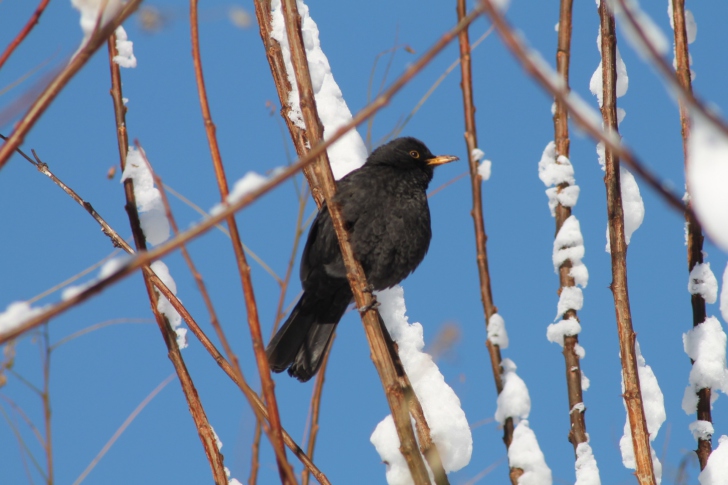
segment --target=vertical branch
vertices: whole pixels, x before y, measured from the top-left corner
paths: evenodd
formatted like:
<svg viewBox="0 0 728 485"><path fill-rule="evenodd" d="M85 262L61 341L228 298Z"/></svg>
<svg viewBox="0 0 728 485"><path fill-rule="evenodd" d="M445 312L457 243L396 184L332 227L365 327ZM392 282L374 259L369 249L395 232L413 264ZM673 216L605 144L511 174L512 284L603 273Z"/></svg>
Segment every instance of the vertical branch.
<svg viewBox="0 0 728 485"><path fill-rule="evenodd" d="M578 341L578 335L564 337L563 353L565 362L570 424L569 439L575 450L579 444L588 441L585 420L583 411L574 410L576 405L583 402L583 393L581 383L582 378L580 366L580 360L576 352ZM557 71L567 89L569 88L569 77L570 49L572 29L572 6L573 0L561 0L558 35L558 42L556 59ZM568 125L568 113L565 104L557 99L553 120L554 124L554 138L556 149L556 157L562 156L569 157L570 143ZM567 259L559 268L559 279L561 288L575 286L574 278L570 274L572 263ZM571 207L564 206L560 201L555 208L556 235L558 234L563 224L572 215ZM565 320L571 318L578 319L576 310L570 309L561 317ZM568 184L563 183L556 188L560 193Z"/></svg>
<svg viewBox="0 0 728 485"><path fill-rule="evenodd" d="M473 156L473 152L478 146L473 97L471 58L471 50L468 32L465 28L459 35L461 76L461 87L463 98L465 125L465 139L468 156L473 204L471 212L474 224L476 249L476 258L478 269L481 299L485 318L486 329L491 316L498 312L493 301L486 246L487 240L482 205L482 179L478 172L478 160ZM501 354L500 347L487 339L486 344L489 355L497 393L501 393L503 389L503 384L501 372ZM504 424L504 431L503 440L505 445L508 449L512 441L514 428L513 419L509 417ZM465 0L457 0L457 13L459 21L466 16L466 7ZM516 485L520 472L512 468L511 475L511 481Z"/></svg>
<svg viewBox="0 0 728 485"><path fill-rule="evenodd" d="M655 485L655 480L648 433L643 405L636 359L635 346L636 337L633 329L629 303L626 268L626 257L627 247L625 239L623 209L621 195L619 159L608 146L605 152L606 163L605 176L613 282L611 288L614 297L624 388L624 399L631 428L636 467L636 475L640 485ZM614 18L609 9L606 1L601 1L599 7L601 30L601 38L603 89L603 100L602 113L605 132L618 134L616 108L616 42Z"/></svg>
<svg viewBox="0 0 728 485"><path fill-rule="evenodd" d="M316 440L319 427L318 423L319 419L321 398L325 376L325 371L327 367L330 354L331 353L327 351L323 358L322 364L317 374L311 401L311 417L308 440L306 452L309 458L313 459ZM302 470L302 485L308 485L310 473L308 469ZM336 337L335 331L331 338L331 346Z"/></svg>
<svg viewBox="0 0 728 485"><path fill-rule="evenodd" d="M296 483L295 475L286 457L279 414L272 379L263 341L250 271L242 245L234 215L231 214L227 219L236 260L242 283L253 348L261 380L262 391L269 413L272 443L275 450L281 482L291 485ZM200 55L198 32L197 0L190 0L190 15L193 61L202 113L219 190L223 201L227 198L229 191L216 137L214 124L212 120L206 93Z"/></svg>
<svg viewBox="0 0 728 485"><path fill-rule="evenodd" d="M685 0L673 0L673 17L675 44L676 72L679 83L685 91L692 93L691 77L685 16ZM695 265L703 263L703 232L699 222L690 210L686 210L685 217L687 224L687 249L688 271L692 271ZM684 161L686 172L689 161L688 156L688 142L690 134L689 115L689 110L683 97L679 97L679 106L684 156ZM712 422L711 407L711 388L705 388L698 391L697 420ZM691 302L693 317L693 326L697 326L706 320L706 302L700 293L691 295ZM710 439L698 438L697 454L701 470L705 468L709 457L712 451L712 444ZM689 209L691 204L689 197L686 204Z"/></svg>
<svg viewBox="0 0 728 485"><path fill-rule="evenodd" d="M370 347L373 360L381 379L400 441L400 450L405 458L414 482L420 484L430 483L427 471L417 446L410 420L409 410L403 389L398 382L394 365L389 354L380 324L381 318L376 310L372 308L373 296L364 290L368 285L363 269L354 256L343 221L340 209L332 199L335 192L335 183L326 151L319 155L314 165L314 171L322 186L311 186L312 194L320 190L326 199L328 208L341 249L349 281L358 308L367 308L361 315ZM318 116L308 65L301 32L300 19L295 0L283 0L282 4L287 36L291 51L291 58L299 92L301 109L308 138L316 144L323 140L323 127Z"/></svg>
<svg viewBox="0 0 728 485"><path fill-rule="evenodd" d="M168 355L174 367L179 379L193 419L212 470L214 480L217 485L227 485L227 478L224 468L223 459L217 447L215 435L208 421L193 382L189 374L176 341L176 335L167 318L158 311L157 306L159 295L156 291L149 275L145 273L144 280L152 309L168 350ZM122 173L126 165L126 156L128 149L128 140L125 124L125 109L122 98L120 73L119 67L112 59L117 55L116 46L116 37L112 34L108 41L108 47L112 81L111 95L114 103L121 167ZM128 215L137 251L146 251L146 241L139 221L132 180L128 179L123 183L127 202L125 207Z"/></svg>
<svg viewBox="0 0 728 485"><path fill-rule="evenodd" d="M54 474L52 444L52 431L51 420L52 414L50 400L50 362L52 349L50 345L48 323L45 324L42 334L43 342L42 346L44 354L43 359L43 390L41 394L44 413L45 433L44 446L46 455L47 479L47 483L51 485L54 483Z"/></svg>

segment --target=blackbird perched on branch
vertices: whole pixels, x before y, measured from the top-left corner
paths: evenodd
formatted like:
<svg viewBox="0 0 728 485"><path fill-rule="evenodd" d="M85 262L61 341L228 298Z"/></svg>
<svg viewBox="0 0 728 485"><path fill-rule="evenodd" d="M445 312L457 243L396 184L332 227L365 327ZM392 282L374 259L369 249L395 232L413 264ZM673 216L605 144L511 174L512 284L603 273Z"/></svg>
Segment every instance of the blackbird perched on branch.
<svg viewBox="0 0 728 485"><path fill-rule="evenodd" d="M396 139L374 150L362 167L350 173L337 182L337 191L333 199L341 208L344 222L355 256L361 264L372 290L381 290L394 286L415 270L424 258L431 240L430 214L426 194L435 166L457 160L456 156L434 156L422 142L414 138L405 137ZM324 203L311 226L301 260L300 277L304 291L299 301L266 350L271 369L276 373L288 369L288 373L302 382L308 381L318 371L336 326L353 298L338 242L327 207Z"/></svg>

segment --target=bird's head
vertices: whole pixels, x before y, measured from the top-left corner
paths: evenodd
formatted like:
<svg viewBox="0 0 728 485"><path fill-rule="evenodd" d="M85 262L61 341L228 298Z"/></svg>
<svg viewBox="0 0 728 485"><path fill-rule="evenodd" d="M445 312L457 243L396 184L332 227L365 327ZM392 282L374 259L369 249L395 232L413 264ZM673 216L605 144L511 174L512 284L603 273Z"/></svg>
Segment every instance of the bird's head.
<svg viewBox="0 0 728 485"><path fill-rule="evenodd" d="M411 137L402 137L393 140L379 147L371 153L367 163L373 165L386 165L404 169L418 169L424 172L431 178L433 173L434 167L457 160L456 156L445 155L435 156L427 147L423 142Z"/></svg>

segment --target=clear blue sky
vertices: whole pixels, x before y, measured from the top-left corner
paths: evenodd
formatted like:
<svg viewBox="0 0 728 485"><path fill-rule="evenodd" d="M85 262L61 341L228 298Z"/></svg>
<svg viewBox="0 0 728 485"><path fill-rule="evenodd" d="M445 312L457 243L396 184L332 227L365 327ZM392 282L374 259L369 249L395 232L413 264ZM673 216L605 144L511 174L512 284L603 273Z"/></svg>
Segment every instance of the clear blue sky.
<svg viewBox="0 0 728 485"><path fill-rule="evenodd" d="M544 336L556 312L558 281L551 262L554 227L536 165L553 133L549 97L528 78L493 33L473 54L479 145L493 162L493 174L483 192L494 300L510 331L510 346L502 355L515 361L532 397L531 423L557 484L574 483L573 450L567 439L569 422L561 349ZM69 342L53 352L50 370L56 483L71 483L143 398L173 371L157 328L152 323L112 325ZM145 4L159 8L166 22L158 33L143 32L134 17L126 25L140 66L122 72L130 139L139 139L156 171L168 185L206 209L218 201L192 70L186 3L162 1ZM635 327L644 355L662 385L668 416L654 445L665 467L663 483L672 483L682 457L696 445L686 426L695 419L680 409L691 363L682 350L682 334L692 326L682 219L641 183L646 210L644 224L632 237L628 258L630 297ZM404 284L410 320L423 322L428 343L445 323L454 322L462 334L450 358L439 361L443 373L460 398L471 424L493 417L496 396L484 346L486 336L478 290L469 184L464 178L431 198L434 238L425 262ZM114 249L85 211L17 155L0 173L0 307L35 296L107 256ZM277 98L256 26L238 29L227 18L231 2L200 3L202 54L211 105L229 181L251 170L265 172L285 163L288 138L276 109L272 115L266 103ZM571 158L582 193L575 211L584 235L590 279L580 317L586 357L581 366L592 383L585 395L587 427L604 484L633 483L632 472L623 468L618 447L624 421L609 256L604 252L606 219L605 191L593 141L573 130ZM107 56L103 48L66 88L26 138L24 150L32 149L125 237L130 235L119 176L107 181L106 172L118 163ZM390 81L455 23L455 2L310 2L332 70L353 113L366 105L368 81L376 55L396 44L408 44L417 54L398 51L391 65ZM358 318L351 312L342 321L327 373L315 461L334 484L384 483L384 469L368 437L388 410ZM177 380L150 403L91 474L85 483L211 483L210 471ZM620 128L628 145L679 193L685 183L677 107L658 78L619 37L620 49L629 73L629 91L618 103L628 113ZM251 438L256 421L245 400L194 338L183 353L210 420L223 442L227 466L242 483L248 476ZM82 37L76 12L66 0L51 2L40 23L0 73L0 90L43 63L40 71L0 97L2 110L40 85L75 51ZM248 379L258 387L239 280L229 241L216 230L189 245ZM238 215L244 242L282 276L291 248L297 206L293 186L289 182ZM725 87L728 3L688 2L698 23L697 41L691 45L698 94L722 110L728 105ZM402 132L423 139L433 151L466 157L459 70L453 71ZM52 342L107 319L152 317L140 275L135 275L49 323ZM575 2L571 86L596 107L587 85L599 61L596 41L598 19L594 2ZM513 1L508 16L548 61L555 58L558 3ZM458 55L455 42L375 118L372 139L386 136ZM471 465L451 476L451 484L461 484L500 459L502 464L480 483L505 483L508 477L501 431L491 422L473 428L474 448ZM282 375L275 377L283 424L300 443L312 388ZM15 438L5 418L0 421L0 463L4 484L28 483ZM179 296L212 336L200 296L178 253L165 259L176 279ZM254 262L253 277L265 335L269 334L278 297L278 284ZM0 47L8 44L33 11L36 1L0 3ZM36 340L28 335L18 342L15 370L37 386L43 384ZM0 392L19 403L36 424L42 425L40 402L15 376ZM275 461L267 443L262 453L259 484L277 483ZM728 398L722 396L714 406L716 437L728 433ZM666 2L642 2L666 35L670 35ZM462 161L437 169L433 189L467 170ZM200 218L189 207L173 199L174 214L183 229ZM727 256L707 242L708 259L720 282ZM40 447L21 422L26 443L40 459ZM489 27L481 18L470 28L473 41ZM295 276L285 301L292 302L300 289ZM374 86L380 85L385 57L376 70ZM236 4L252 14L252 1ZM0 132L8 134L13 126L5 120ZM13 417L7 401L1 400L0 407ZM718 315L718 305L711 305L707 314ZM57 293L43 303L58 301Z"/></svg>

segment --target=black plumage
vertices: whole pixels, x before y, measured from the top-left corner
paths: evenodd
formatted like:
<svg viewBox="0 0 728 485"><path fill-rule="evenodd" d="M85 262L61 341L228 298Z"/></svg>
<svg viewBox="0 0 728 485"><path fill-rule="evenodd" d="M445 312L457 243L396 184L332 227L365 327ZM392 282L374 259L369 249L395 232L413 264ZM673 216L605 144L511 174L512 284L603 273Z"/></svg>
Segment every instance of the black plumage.
<svg viewBox="0 0 728 485"><path fill-rule="evenodd" d="M364 269L369 284L375 290L382 290L396 285L417 268L427 252L431 238L430 215L426 192L433 175L434 166L458 159L452 156L434 156L421 141L409 137L396 139L374 150L361 168L353 171L338 181L334 201L339 204L354 253ZM301 260L300 277L305 292L266 350L271 369L276 373L288 369L288 373L303 382L307 381L318 371L336 326L353 298L337 239L327 207L324 203L311 226Z"/></svg>

